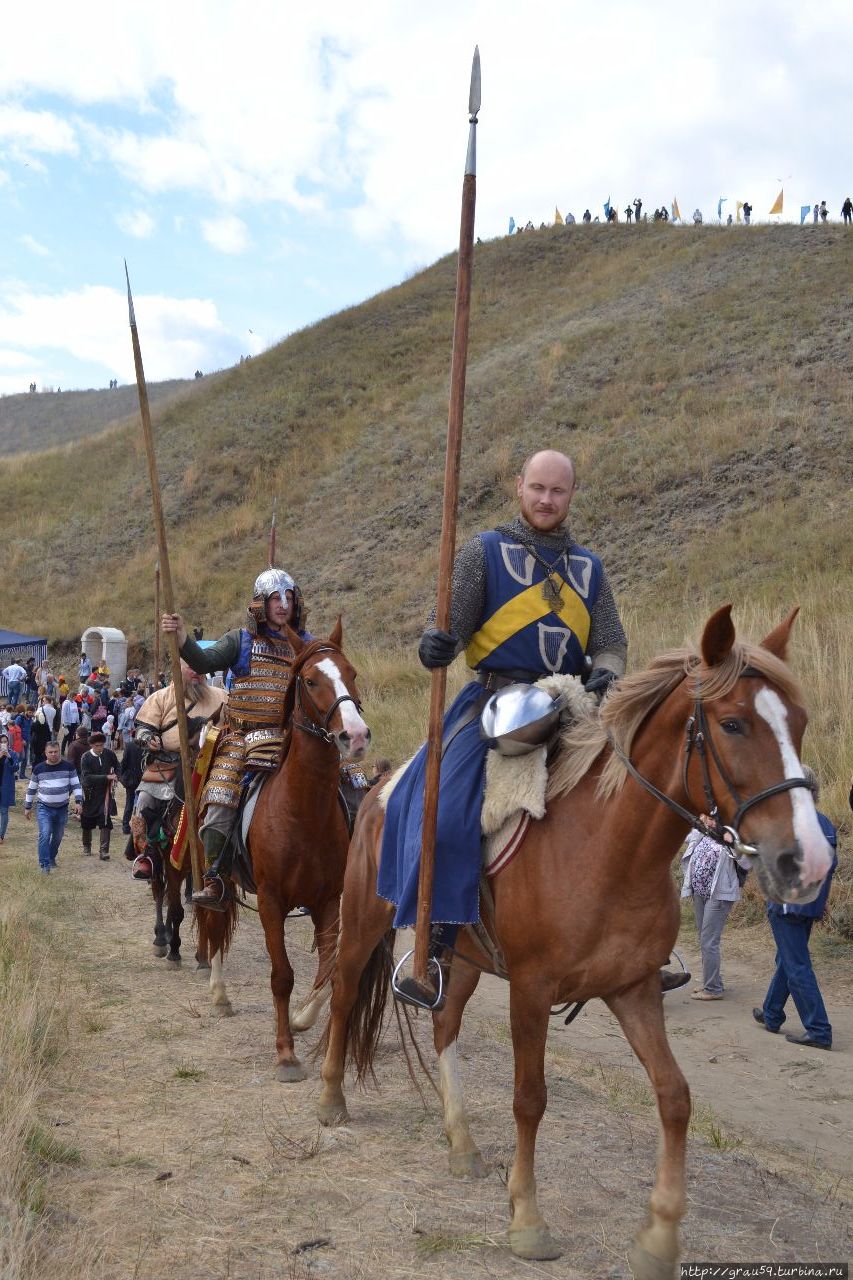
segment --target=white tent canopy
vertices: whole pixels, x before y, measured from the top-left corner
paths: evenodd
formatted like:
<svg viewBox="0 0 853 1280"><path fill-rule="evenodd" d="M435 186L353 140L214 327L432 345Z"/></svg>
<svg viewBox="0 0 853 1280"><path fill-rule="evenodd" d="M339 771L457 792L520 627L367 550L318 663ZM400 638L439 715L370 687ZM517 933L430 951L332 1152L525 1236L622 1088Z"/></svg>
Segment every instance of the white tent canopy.
<svg viewBox="0 0 853 1280"><path fill-rule="evenodd" d="M111 627L92 626L86 629L81 638L81 651L86 653L93 667L105 661L110 672L110 683L113 688L125 678L127 667L127 639L121 630Z"/></svg>

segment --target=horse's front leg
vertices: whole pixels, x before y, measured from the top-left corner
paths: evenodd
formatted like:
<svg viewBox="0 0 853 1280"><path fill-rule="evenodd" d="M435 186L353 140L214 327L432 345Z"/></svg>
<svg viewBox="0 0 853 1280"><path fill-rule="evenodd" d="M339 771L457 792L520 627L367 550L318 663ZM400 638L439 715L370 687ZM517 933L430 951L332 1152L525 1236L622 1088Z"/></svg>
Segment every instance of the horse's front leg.
<svg viewBox="0 0 853 1280"><path fill-rule="evenodd" d="M322 908L312 913L318 956L317 973L312 988L300 1009L291 1017L290 1024L293 1031L301 1032L313 1027L331 993L331 977L334 966L339 930L339 900L337 896L324 904Z"/></svg>
<svg viewBox="0 0 853 1280"><path fill-rule="evenodd" d="M169 886L169 901L167 919L169 944L168 961L177 966L181 966L181 949L180 927L185 915L184 909L181 901L181 889L179 884Z"/></svg>
<svg viewBox="0 0 853 1280"><path fill-rule="evenodd" d="M167 955L167 937L163 909L165 886L157 879L155 869L155 879L152 884L152 889L155 905L155 920L153 949L156 956L161 958Z"/></svg>
<svg viewBox="0 0 853 1280"><path fill-rule="evenodd" d="M473 964L467 963L458 956L454 956L449 975L445 1008L433 1016L434 1044L438 1060L445 1130L450 1145L449 1158L450 1172L457 1177L471 1176L484 1178L488 1171L478 1148L471 1135L465 1104L459 1067L457 1045L463 1012L479 981L481 970ZM456 949L461 953L464 943L462 937Z"/></svg>
<svg viewBox="0 0 853 1280"><path fill-rule="evenodd" d="M258 908L267 948L271 963L271 976L270 983L275 1007L276 1021L277 1078L283 1082L298 1082L307 1078L307 1072L295 1054L293 1036L289 1019L289 1003L294 984L294 974L286 952L284 936L284 911L276 895L263 888L259 888L258 899Z"/></svg>
<svg viewBox="0 0 853 1280"><path fill-rule="evenodd" d="M552 1260L560 1257L563 1251L553 1238L538 1208L534 1167L536 1138L539 1124L546 1108L547 1096L544 1073L544 1058L550 1008L550 994L541 974L512 975L510 983L510 1010L515 1079L513 1105L517 1135L517 1146L508 1185L512 1217L509 1230L510 1247L517 1257L534 1260Z"/></svg>
<svg viewBox="0 0 853 1280"><path fill-rule="evenodd" d="M672 1280L677 1276L679 1248L678 1225L685 1213L685 1164L686 1136L691 1110L690 1095L687 1083L673 1056L667 1041L658 972L642 984L621 995L608 998L606 1002L619 1021L625 1035L647 1073L656 1093L662 1137L658 1160L656 1181L650 1199L648 1221L638 1234L628 1255L635 1280Z"/></svg>

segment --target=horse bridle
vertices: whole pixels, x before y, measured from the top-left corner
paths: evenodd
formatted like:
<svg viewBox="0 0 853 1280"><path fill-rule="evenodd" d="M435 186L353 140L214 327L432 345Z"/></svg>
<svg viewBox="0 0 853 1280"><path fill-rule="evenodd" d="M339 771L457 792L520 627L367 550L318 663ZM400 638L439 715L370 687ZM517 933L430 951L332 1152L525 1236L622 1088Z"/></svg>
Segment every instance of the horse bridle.
<svg viewBox="0 0 853 1280"><path fill-rule="evenodd" d="M741 840L739 827L744 815L752 808L767 799L793 789L802 787L814 792L815 785L804 777L784 779L743 800L724 767L710 730L698 687L693 712L686 722L682 785L684 793L690 799L688 772L694 747L700 762L708 817L694 813L664 793L639 772L608 730L607 739L614 753L632 778L649 793L702 834L724 844L735 857L757 858L759 850ZM721 822L711 779L708 758L709 753L737 809L729 825ZM742 678L764 678L759 671L747 666L741 673Z"/></svg>
<svg viewBox="0 0 853 1280"><path fill-rule="evenodd" d="M360 714L361 705L356 698L347 693L337 697L324 716L310 693L305 682L303 671L301 667L294 677L296 688L295 696L296 702L293 723L294 727L331 745L337 746L336 736L328 730L332 717L340 705L348 701L352 703ZM339 653L340 651L330 646L323 646L313 651L310 657L326 653ZM314 720L309 717L303 704L304 697L318 719ZM303 720L295 720L295 710L302 712Z"/></svg>

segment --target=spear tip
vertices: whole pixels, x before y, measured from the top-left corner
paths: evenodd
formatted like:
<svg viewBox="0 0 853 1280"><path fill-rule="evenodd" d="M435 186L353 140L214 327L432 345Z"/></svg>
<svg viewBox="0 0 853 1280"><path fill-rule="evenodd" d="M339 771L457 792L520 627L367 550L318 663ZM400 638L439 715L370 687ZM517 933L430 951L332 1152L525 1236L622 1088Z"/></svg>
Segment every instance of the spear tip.
<svg viewBox="0 0 853 1280"><path fill-rule="evenodd" d="M478 115L481 103L481 76L479 46L475 44L472 66L469 96L469 115L473 120Z"/></svg>
<svg viewBox="0 0 853 1280"><path fill-rule="evenodd" d="M134 306L132 296L127 262L124 258L124 265L127 283L127 289L129 313L129 321L132 328L136 325Z"/></svg>

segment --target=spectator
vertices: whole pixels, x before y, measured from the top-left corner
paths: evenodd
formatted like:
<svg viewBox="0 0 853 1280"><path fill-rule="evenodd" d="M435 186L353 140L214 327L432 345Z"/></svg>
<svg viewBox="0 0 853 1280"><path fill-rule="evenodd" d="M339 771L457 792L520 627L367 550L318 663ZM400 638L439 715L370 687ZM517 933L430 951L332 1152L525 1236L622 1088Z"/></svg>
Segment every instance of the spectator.
<svg viewBox="0 0 853 1280"><path fill-rule="evenodd" d="M30 755L33 768L44 761L46 744L51 741L51 731L49 722L45 714L44 706L40 705L33 715L30 733Z"/></svg>
<svg viewBox="0 0 853 1280"><path fill-rule="evenodd" d="M65 754L67 746L73 739L80 721L80 711L76 701L71 698L66 697L62 703L60 711L60 723L65 732L61 747L61 754Z"/></svg>
<svg viewBox="0 0 853 1280"><path fill-rule="evenodd" d="M750 225L751 214L753 210L753 206L748 202L744 202L743 207L742 205L743 211L744 221L746 225Z"/></svg>
<svg viewBox="0 0 853 1280"><path fill-rule="evenodd" d="M21 694L26 682L26 670L18 661L14 661L2 671L2 675L7 682L9 704L13 708L17 706L21 699Z"/></svg>
<svg viewBox="0 0 853 1280"><path fill-rule="evenodd" d="M60 700L60 708L61 706L61 701L69 696L69 687L64 674L60 673L58 677L58 685L57 687Z"/></svg>
<svg viewBox="0 0 853 1280"><path fill-rule="evenodd" d="M80 774L84 798L81 823L83 854L92 855L92 830L100 829L100 860L109 860L110 841L112 826L112 817L118 811L112 793L113 784L118 780L118 761L112 750L106 748L104 733L94 731L89 737L89 750L81 757Z"/></svg>
<svg viewBox="0 0 853 1280"><path fill-rule="evenodd" d="M134 739L132 729L126 730L125 747L119 771L119 779L125 791L125 803L122 821L122 830L125 835L130 835L130 819L133 812L137 789L141 781L143 770L143 753L142 746Z"/></svg>
<svg viewBox="0 0 853 1280"><path fill-rule="evenodd" d="M825 200L822 200L820 206L819 211L821 220L824 224L828 218L828 210L827 205Z"/></svg>
<svg viewBox="0 0 853 1280"><path fill-rule="evenodd" d="M33 710L30 706L20 711L16 719L21 732L22 742L22 749L20 763L20 778L25 779L27 766L30 756L30 739L33 716Z"/></svg>
<svg viewBox="0 0 853 1280"><path fill-rule="evenodd" d="M92 672L92 668L90 660L84 650L81 657L78 669L78 678L81 683L88 679Z"/></svg>
<svg viewBox="0 0 853 1280"><path fill-rule="evenodd" d="M853 202L848 195L843 204L841 210L841 214L845 225L850 225L853 220Z"/></svg>
<svg viewBox="0 0 853 1280"><path fill-rule="evenodd" d="M66 757L79 776L81 758L89 748L89 729L81 724L77 729L75 736L67 748Z"/></svg>
<svg viewBox="0 0 853 1280"><path fill-rule="evenodd" d="M25 798L24 816L27 820L31 819L33 802L37 802L37 817L39 833L38 848L39 864L43 873L49 873L56 865L57 855L67 821L69 801L72 793L75 799L75 812L79 815L81 811L82 793L77 773L66 761L61 761L58 743L48 743L46 749L46 759L34 767Z"/></svg>
<svg viewBox="0 0 853 1280"><path fill-rule="evenodd" d="M818 203L815 203L813 210L813 223L817 224L819 220L820 207Z"/></svg>
<svg viewBox="0 0 853 1280"><path fill-rule="evenodd" d="M833 874L837 866L837 836L835 828L827 816L818 811L820 826L833 852L832 866L815 900L804 904L767 902L768 921L777 947L774 972L762 1007L753 1009L753 1017L770 1032L777 1033L786 1020L784 1008L790 995L804 1028L804 1034L786 1034L786 1039L793 1044L829 1050L832 1046L832 1030L814 971L809 950L810 933L814 924L825 912ZM812 771L806 768L805 776L816 780Z"/></svg>
<svg viewBox="0 0 853 1280"><path fill-rule="evenodd" d="M730 212L727 217L726 225L730 227L733 223L733 216Z"/></svg>
<svg viewBox="0 0 853 1280"><path fill-rule="evenodd" d="M16 781L19 764L19 757L11 748L8 734L0 732L0 845L4 842L9 820L9 808L14 807L16 800Z"/></svg>
<svg viewBox="0 0 853 1280"><path fill-rule="evenodd" d="M694 225L702 225L703 221L703 217L700 209L697 207L694 211L692 216Z"/></svg>
<svg viewBox="0 0 853 1280"><path fill-rule="evenodd" d="M741 876L736 868L740 866L744 878L749 866L748 859L734 860L726 846L694 830L688 837L682 858L684 874L681 897L692 897L702 961L702 985L691 994L693 999L707 1001L723 1000L724 990L721 972L720 939L733 904L741 898Z"/></svg>
<svg viewBox="0 0 853 1280"><path fill-rule="evenodd" d="M54 726L57 722L57 711L52 698L46 694L41 697L40 701L41 709L47 722L50 732L51 739L55 740Z"/></svg>
<svg viewBox="0 0 853 1280"><path fill-rule="evenodd" d="M592 220L590 211L587 207L582 217L583 222L588 224Z"/></svg>
<svg viewBox="0 0 853 1280"><path fill-rule="evenodd" d="M629 204L624 210L626 221L627 223L631 223L633 218L633 206Z"/></svg>
<svg viewBox="0 0 853 1280"><path fill-rule="evenodd" d="M124 701L122 710L120 711L118 721L118 729L122 743L125 747L132 740L136 711L132 697L127 697Z"/></svg>
<svg viewBox="0 0 853 1280"><path fill-rule="evenodd" d="M635 221L639 224L641 217L642 202L640 198L635 198L633 203L635 214Z"/></svg>
<svg viewBox="0 0 853 1280"><path fill-rule="evenodd" d="M25 664L26 672L26 696L27 704L33 707L37 706L38 696L38 682L36 678L35 665L35 661L34 657L30 657Z"/></svg>
<svg viewBox="0 0 853 1280"><path fill-rule="evenodd" d="M11 750L20 758L23 752L23 737L19 721L17 711L10 720L7 727L7 731L9 736L9 742Z"/></svg>
<svg viewBox="0 0 853 1280"><path fill-rule="evenodd" d="M10 721L12 718L12 713L11 709L7 703L3 703L0 707L0 730L6 730Z"/></svg>

